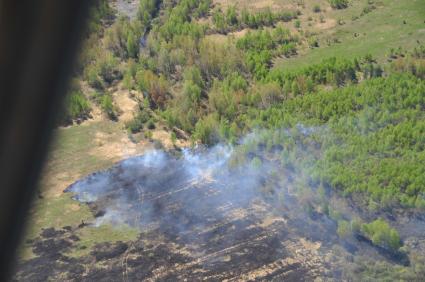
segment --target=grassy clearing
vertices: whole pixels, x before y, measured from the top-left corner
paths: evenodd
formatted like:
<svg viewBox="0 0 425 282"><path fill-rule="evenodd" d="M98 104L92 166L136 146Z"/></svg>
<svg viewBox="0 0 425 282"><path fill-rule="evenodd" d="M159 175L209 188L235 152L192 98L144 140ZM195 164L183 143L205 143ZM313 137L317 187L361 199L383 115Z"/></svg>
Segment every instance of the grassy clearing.
<svg viewBox="0 0 425 282"><path fill-rule="evenodd" d="M89 223L93 217L88 207L72 199L72 194L61 192L68 186L82 177L91 173L108 167L118 160L115 155L102 155L93 153L93 149L101 145L96 137L99 132L107 136L105 142L119 142L125 133L122 128L122 124L109 121L101 121L87 123L83 125L57 129L55 141L51 148L42 179L39 185L42 198L36 198L31 211L31 216L25 239L35 239L43 229L52 227L59 228L66 226L78 226L82 220ZM95 242L114 241L120 240L125 241L134 238L135 230L127 228L122 228L118 231L109 226L98 228L83 228L77 235L81 238L80 245L89 249ZM24 259L30 259L33 255L29 244L24 243L20 252L20 257ZM79 255L85 253L79 249L73 255Z"/></svg>
<svg viewBox="0 0 425 282"><path fill-rule="evenodd" d="M353 17L360 16L362 10L366 5L366 1L354 1L352 5L348 9L335 11L326 12L326 20L332 19L343 19L345 24L336 26L317 35L321 47L313 49L306 48L300 51L300 55L296 57L288 59L278 59L275 63L275 67L280 68L295 69L319 62L323 59L334 56L339 57L352 58L370 54L381 62L384 61L391 48L396 48L401 47L408 50L417 45L417 40L422 41L425 37L425 24L424 20L425 10L425 2L421 0L402 1L390 0L383 0L381 1L375 1L376 9L365 15L364 15L353 21ZM329 47L326 43L326 38L337 38L341 43L332 43ZM353 35L357 33L357 38Z"/></svg>
<svg viewBox="0 0 425 282"><path fill-rule="evenodd" d="M120 226L103 225L96 227L87 227L82 229L76 234L81 240L77 244L76 248L73 248L69 255L73 257L78 257L86 255L90 253L92 247L100 243L107 242L124 241L128 241L136 239L139 233L138 229L131 228L127 226Z"/></svg>

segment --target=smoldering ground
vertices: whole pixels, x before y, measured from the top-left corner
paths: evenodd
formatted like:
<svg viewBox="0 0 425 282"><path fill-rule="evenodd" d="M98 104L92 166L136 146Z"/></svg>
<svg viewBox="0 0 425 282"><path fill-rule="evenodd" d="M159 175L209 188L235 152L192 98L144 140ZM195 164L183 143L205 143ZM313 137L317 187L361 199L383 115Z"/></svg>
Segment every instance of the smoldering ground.
<svg viewBox="0 0 425 282"><path fill-rule="evenodd" d="M332 138L329 128L323 127L307 127L299 125L291 129L274 131L263 130L250 133L235 146L220 144L211 148L202 147L175 152L155 150L140 156L125 160L106 170L95 173L71 185L66 191L73 193L75 199L88 204L96 218L93 222L85 223L94 228L102 224L108 224L118 228L124 224L138 229L140 234L137 240L127 243L97 244L87 257L81 258L83 268L77 275L71 271L71 264L75 264L75 259L69 260L62 249L58 250L64 260L60 262L61 270L50 275L70 275L81 279L168 280L247 280L306 281L321 277L336 279L352 279L360 260L368 258L393 264L404 264L400 258L355 236L340 237L337 232L339 219L366 218L371 216L360 211L348 201L335 194L330 187L318 182L314 176L317 165L322 156L323 139ZM57 233L56 239L40 237L35 243L39 258L22 265L19 278L33 277L29 268L41 259L45 261L52 257L57 259L58 255L47 255L53 252L41 246L63 246L60 242L68 242L67 249L72 249L75 230L67 229ZM88 262L103 262L103 267L87 267ZM420 248L424 244L416 242Z"/></svg>

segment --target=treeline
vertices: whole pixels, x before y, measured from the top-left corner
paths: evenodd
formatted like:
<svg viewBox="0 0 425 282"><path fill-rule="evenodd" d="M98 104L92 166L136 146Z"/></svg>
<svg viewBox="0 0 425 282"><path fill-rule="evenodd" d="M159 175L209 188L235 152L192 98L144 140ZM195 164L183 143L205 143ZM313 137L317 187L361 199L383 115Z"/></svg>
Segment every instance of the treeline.
<svg viewBox="0 0 425 282"><path fill-rule="evenodd" d="M299 13L298 11L272 12L270 8L256 13L250 13L247 9L243 9L239 14L235 6L231 6L224 12L219 8L214 10L212 14L213 23L215 28L215 32L226 33L245 28L257 29L261 27L270 27L276 24L281 21L288 22L298 17Z"/></svg>

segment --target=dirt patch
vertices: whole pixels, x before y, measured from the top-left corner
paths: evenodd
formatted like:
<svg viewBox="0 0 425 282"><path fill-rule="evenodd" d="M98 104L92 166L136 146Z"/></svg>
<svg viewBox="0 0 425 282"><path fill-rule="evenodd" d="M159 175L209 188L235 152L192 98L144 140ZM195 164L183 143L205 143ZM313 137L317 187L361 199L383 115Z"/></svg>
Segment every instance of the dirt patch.
<svg viewBox="0 0 425 282"><path fill-rule="evenodd" d="M157 129L152 131L152 140L157 141L159 141L166 150L171 150L175 148L175 146L178 147L189 147L190 145L190 141L188 140L180 139L176 139L176 141L174 145L171 137L171 133L163 129Z"/></svg>
<svg viewBox="0 0 425 282"><path fill-rule="evenodd" d="M138 109L138 104L134 99L130 97L132 95L134 98L135 93L130 93L130 91L122 89L119 89L112 94L114 102L115 102L119 109L121 113L118 118L120 122L126 123L127 122L133 119L134 115Z"/></svg>
<svg viewBox="0 0 425 282"><path fill-rule="evenodd" d="M325 19L325 21L323 22L318 22L314 27L321 30L325 30L333 28L336 26L336 20L334 19Z"/></svg>
<svg viewBox="0 0 425 282"><path fill-rule="evenodd" d="M117 10L118 15L123 15L128 17L133 20L137 17L138 8L139 2L138 0L113 0L112 2L111 0L112 7Z"/></svg>
<svg viewBox="0 0 425 282"><path fill-rule="evenodd" d="M95 143L97 146L92 149L89 153L94 156L104 159L109 159L114 161L118 161L136 155L141 154L148 149L149 149L148 144L137 144L132 142L128 137L125 131L120 132L109 134L101 132L96 132Z"/></svg>

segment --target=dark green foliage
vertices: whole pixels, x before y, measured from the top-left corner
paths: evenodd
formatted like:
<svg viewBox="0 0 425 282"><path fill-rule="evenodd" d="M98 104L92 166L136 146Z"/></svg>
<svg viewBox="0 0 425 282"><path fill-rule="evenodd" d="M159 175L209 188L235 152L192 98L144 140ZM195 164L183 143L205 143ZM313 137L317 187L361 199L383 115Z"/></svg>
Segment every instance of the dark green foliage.
<svg viewBox="0 0 425 282"><path fill-rule="evenodd" d="M149 120L148 120L147 124L147 128L150 130L152 130L156 128L154 121L151 119Z"/></svg>
<svg viewBox="0 0 425 282"><path fill-rule="evenodd" d="M126 126L129 131L134 134L140 132L143 128L144 123L146 123L149 119L150 121L150 117L146 110L145 110L142 108L141 108L137 115L134 118L134 119L127 123Z"/></svg>
<svg viewBox="0 0 425 282"><path fill-rule="evenodd" d="M348 0L329 0L329 2L332 8L337 9L343 9L348 7Z"/></svg>

